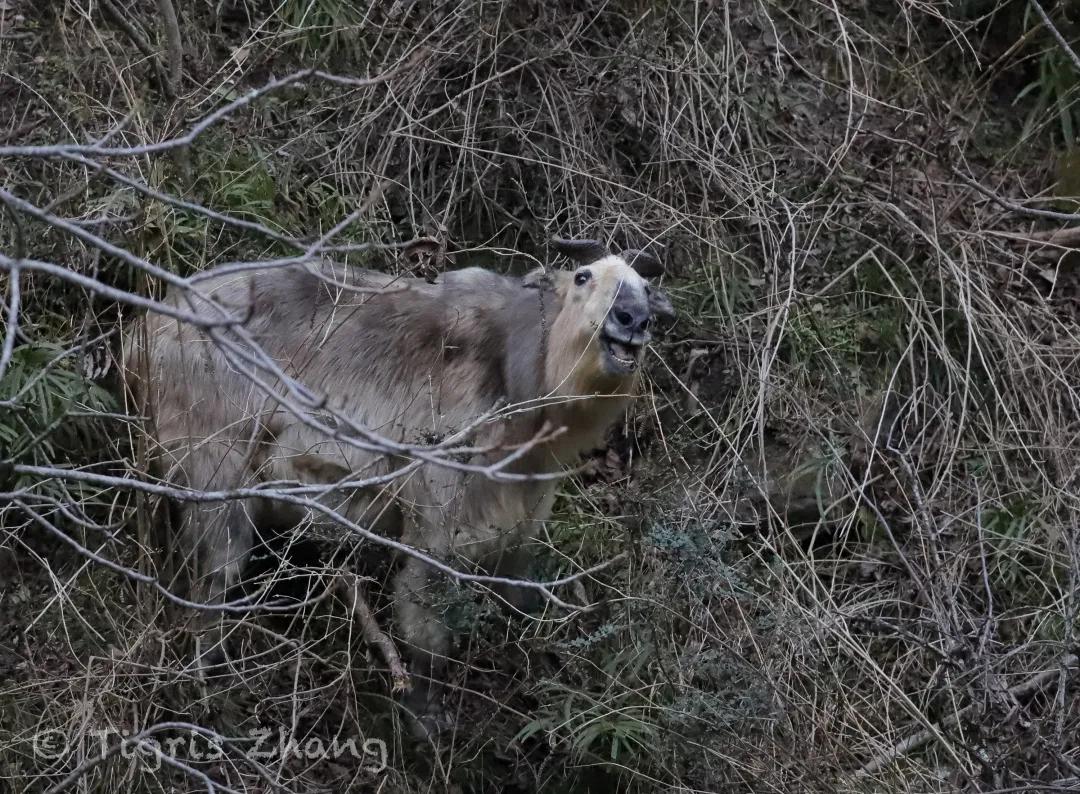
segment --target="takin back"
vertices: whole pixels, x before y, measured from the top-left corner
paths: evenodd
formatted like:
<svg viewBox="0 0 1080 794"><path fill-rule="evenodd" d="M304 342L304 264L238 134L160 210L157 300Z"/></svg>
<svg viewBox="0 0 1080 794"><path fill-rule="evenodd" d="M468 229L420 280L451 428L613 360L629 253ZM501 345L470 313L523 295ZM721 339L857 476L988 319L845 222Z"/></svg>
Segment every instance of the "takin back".
<svg viewBox="0 0 1080 794"><path fill-rule="evenodd" d="M612 254L596 241L554 240L555 249L576 261L574 271L534 271L523 277L507 277L476 267L444 273L436 282L321 264L315 271L300 265L208 277L198 285L202 293L244 317L247 334L290 376L326 398L326 405L392 442L420 444L458 432L502 402L509 407L471 433L472 464L493 464L525 444L529 449L504 470L521 474L556 473L599 444L634 394L653 320L674 315L668 299L646 280L664 270L656 258L639 250ZM153 458L163 479L179 487L216 491L273 482L324 484L383 476L407 462L403 457L347 444L313 427L267 394L205 330L164 316L150 315L143 332L129 337L128 381L155 420ZM522 548L550 514L556 482L553 478L511 482L428 462L378 488L336 489L320 501L351 520L466 569L517 577L525 569ZM219 605L241 577L261 531L329 520L316 511L262 497L234 501L179 504L176 550L185 559L191 597ZM409 556L393 580L394 619L412 669L431 681L450 650L450 633L424 603L423 592L435 574L423 562ZM224 656L220 627L203 653ZM528 445L544 428L564 428L540 444ZM169 294L165 302L189 308L188 296Z"/></svg>

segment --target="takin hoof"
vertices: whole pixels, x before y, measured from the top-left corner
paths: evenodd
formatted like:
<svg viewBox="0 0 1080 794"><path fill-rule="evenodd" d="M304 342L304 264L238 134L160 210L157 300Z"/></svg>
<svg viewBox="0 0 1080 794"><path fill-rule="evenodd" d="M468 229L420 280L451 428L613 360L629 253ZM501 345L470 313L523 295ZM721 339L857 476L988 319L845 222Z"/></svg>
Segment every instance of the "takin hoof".
<svg viewBox="0 0 1080 794"><path fill-rule="evenodd" d="M439 737L445 734L455 726L449 712L443 706L440 697L429 687L416 684L405 696L403 704L408 719L410 732L415 741L437 744Z"/></svg>
<svg viewBox="0 0 1080 794"><path fill-rule="evenodd" d="M441 737L450 732L454 726L453 720L447 711L442 708L418 714L410 714L410 732L415 742L437 745Z"/></svg>
<svg viewBox="0 0 1080 794"><path fill-rule="evenodd" d="M187 668L204 708L210 712L214 711L213 703L227 698L241 680L223 645L219 642L204 648L197 640L194 657Z"/></svg>
<svg viewBox="0 0 1080 794"><path fill-rule="evenodd" d="M211 681L228 676L233 673L232 666L222 643L214 643L203 649L201 639L197 639L194 658L190 669L201 688L209 688Z"/></svg>

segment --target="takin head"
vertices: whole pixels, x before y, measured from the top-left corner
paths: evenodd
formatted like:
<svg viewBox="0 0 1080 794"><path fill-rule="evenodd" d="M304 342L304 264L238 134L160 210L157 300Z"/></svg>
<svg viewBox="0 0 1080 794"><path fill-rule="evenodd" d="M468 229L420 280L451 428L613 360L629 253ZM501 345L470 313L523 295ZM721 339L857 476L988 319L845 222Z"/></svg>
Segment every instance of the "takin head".
<svg viewBox="0 0 1080 794"><path fill-rule="evenodd" d="M557 295L558 312L552 321L545 373L548 385L553 393L569 396L630 394L634 389L646 345L651 340L651 329L656 319L674 317L672 305L662 291L646 280L663 274L665 268L659 259L645 251L627 250L615 255L595 240L565 240L557 238L552 241L555 250L571 258L577 265L576 270L555 272L551 277L538 270L531 275L533 286L552 289Z"/></svg>

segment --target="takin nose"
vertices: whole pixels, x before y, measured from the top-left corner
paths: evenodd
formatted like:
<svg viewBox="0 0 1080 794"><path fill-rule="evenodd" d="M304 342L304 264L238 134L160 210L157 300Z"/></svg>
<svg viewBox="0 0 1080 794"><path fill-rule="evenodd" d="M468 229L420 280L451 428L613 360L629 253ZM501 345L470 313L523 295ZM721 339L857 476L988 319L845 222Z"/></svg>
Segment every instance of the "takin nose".
<svg viewBox="0 0 1080 794"><path fill-rule="evenodd" d="M650 324L650 312L648 306L639 304L635 302L617 303L609 315L609 325L614 327L610 330L617 330L628 341L636 336L644 336Z"/></svg>

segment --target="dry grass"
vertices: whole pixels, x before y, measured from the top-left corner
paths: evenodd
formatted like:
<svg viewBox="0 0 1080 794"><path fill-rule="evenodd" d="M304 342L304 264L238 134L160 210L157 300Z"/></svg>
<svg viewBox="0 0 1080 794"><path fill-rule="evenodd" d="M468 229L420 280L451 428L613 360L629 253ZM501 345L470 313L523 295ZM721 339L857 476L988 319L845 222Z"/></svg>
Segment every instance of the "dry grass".
<svg viewBox="0 0 1080 794"><path fill-rule="evenodd" d="M250 87L314 63L341 74L376 74L423 50L424 62L383 86L355 89L312 83L258 101L178 154L126 158L109 164L151 187L296 236L316 236L364 206L342 242L439 237L455 259L513 271L542 258L550 234L569 233L669 245L680 324L652 349L647 395L588 476L569 483L536 564L539 577L631 552L626 561L579 584L578 597L606 602L596 613L509 615L473 589L447 585L444 615L467 635L452 677L458 726L436 749L405 740L386 677L312 558L266 564L262 575L296 581L294 593L328 593L294 618L238 618L232 640L245 674L227 690L204 695L189 674L191 614L57 544L17 505L0 505L0 609L0 767L10 786L46 790L98 751L94 729L128 735L173 720L243 738L262 726L299 739L378 738L388 742L388 770L364 769L372 759L251 757L250 745L229 746L221 758L158 774L151 756L115 757L84 772L78 791L185 790L203 785L192 769L236 791L372 788L525 791L1066 791L1080 786L1080 699L1077 695L1078 525L1076 254L1046 234L1075 223L1076 171L1065 144L1080 75L1025 3L513 3L485 2L378 4L366 12L333 0L178 4L185 57L175 102L165 96L169 57L148 58L98 5L72 0L47 8L0 1L0 103L15 110L0 133L0 146L92 140L125 122L113 140L130 146L164 139ZM176 274L281 253L277 243L145 198L75 162L0 155L4 189L93 229ZM138 422L82 414L123 411L49 380L59 405L0 408L0 456L140 477L143 445ZM33 488L36 510L101 554L147 574L159 566L155 512L127 492L28 477L0 489ZM23 274L22 328L28 340L83 344L70 372L96 371L129 312L41 274ZM148 294L144 277L57 229L23 219L29 255ZM51 761L33 753L32 736L48 729L80 749ZM112 0L152 44L167 41L147 9ZM118 531L108 537L78 528L50 498ZM0 252L15 256L16 226L3 216ZM1061 10L1047 8L1068 41L1075 31ZM347 260L386 267L388 258L360 252Z"/></svg>

